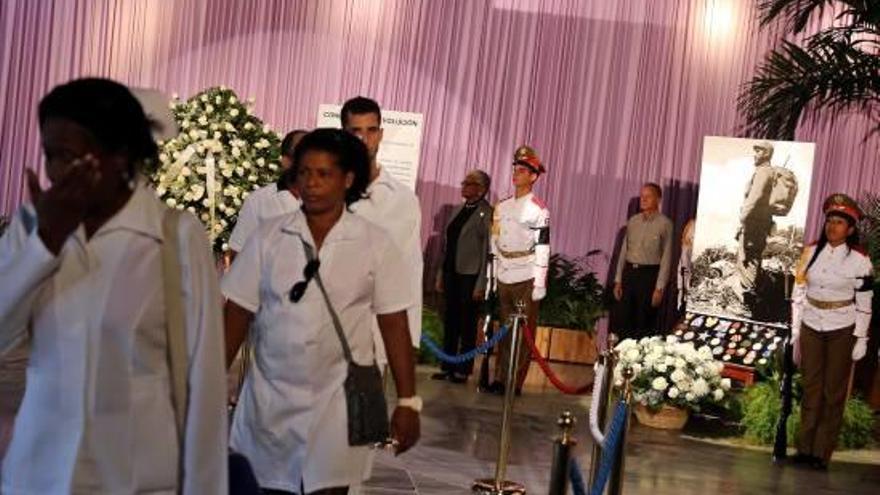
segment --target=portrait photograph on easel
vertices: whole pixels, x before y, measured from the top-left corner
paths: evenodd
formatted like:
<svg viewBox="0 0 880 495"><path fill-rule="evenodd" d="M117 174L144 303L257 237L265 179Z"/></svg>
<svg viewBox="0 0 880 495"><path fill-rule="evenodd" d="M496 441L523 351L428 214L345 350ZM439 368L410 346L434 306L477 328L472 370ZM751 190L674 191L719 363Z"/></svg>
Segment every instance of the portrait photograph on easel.
<svg viewBox="0 0 880 495"><path fill-rule="evenodd" d="M790 293L795 266L803 246L813 166L814 143L806 143L707 136L704 141L692 260L692 276L687 293L687 307L690 312L771 323L785 323L788 318L788 305L784 302Z"/></svg>

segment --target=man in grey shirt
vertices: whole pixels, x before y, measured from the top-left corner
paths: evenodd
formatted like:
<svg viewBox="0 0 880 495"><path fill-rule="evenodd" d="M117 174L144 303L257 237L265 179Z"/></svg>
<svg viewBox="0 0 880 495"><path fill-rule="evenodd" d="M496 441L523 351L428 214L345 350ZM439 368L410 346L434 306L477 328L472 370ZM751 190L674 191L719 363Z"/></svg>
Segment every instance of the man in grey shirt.
<svg viewBox="0 0 880 495"><path fill-rule="evenodd" d="M655 334L657 309L662 300L664 291L669 279L671 261L673 225L671 220L658 211L662 193L660 186L654 183L646 183L640 190L640 212L632 217L628 221L615 276L614 295L619 302L621 319L618 332L624 338L639 338Z"/></svg>

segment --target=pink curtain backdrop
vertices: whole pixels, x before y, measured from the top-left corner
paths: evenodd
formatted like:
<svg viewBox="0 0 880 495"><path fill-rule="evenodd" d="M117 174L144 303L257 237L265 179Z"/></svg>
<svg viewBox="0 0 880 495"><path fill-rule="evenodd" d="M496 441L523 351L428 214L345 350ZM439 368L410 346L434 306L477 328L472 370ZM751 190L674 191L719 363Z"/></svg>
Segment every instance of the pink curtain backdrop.
<svg viewBox="0 0 880 495"><path fill-rule="evenodd" d="M657 181L665 187L664 209L676 222L677 233L695 210L702 141L704 135L738 135L735 96L765 52L777 42L778 27L759 31L751 0L288 0L180 0L2 0L0 6L0 214L10 214L24 198L23 168L42 166L35 108L40 97L54 85L74 77L96 75L186 96L211 85L224 84L256 100L256 112L278 131L314 125L317 106L360 94L374 97L386 108L424 113L425 131L417 191L421 201L427 266L435 266L438 234L452 203L458 201L458 183L468 169L483 168L493 176L493 199L511 194L509 161L516 144L531 143L548 163L549 172L536 187L551 209L553 250L574 255L601 248L596 267L603 278L634 196L643 181ZM823 197L834 190L857 194L880 186L880 139L864 140L865 122L857 115L834 124L807 122L796 138L817 143L810 232L815 233L816 211Z"/></svg>

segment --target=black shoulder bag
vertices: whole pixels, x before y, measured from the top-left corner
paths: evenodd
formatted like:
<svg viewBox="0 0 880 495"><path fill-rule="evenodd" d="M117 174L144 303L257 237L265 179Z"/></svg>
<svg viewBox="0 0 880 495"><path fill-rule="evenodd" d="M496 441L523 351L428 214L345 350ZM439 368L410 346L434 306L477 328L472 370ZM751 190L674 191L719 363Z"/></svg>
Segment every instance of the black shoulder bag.
<svg viewBox="0 0 880 495"><path fill-rule="evenodd" d="M342 346L343 352L348 365L347 375L344 385L347 407L348 431L349 446L371 445L386 441L389 435L389 425L387 407L381 374L375 363L366 366L360 365L355 362L343 331L341 323L330 301L318 271L316 271L314 278L321 292L331 317L333 325ZM313 248L302 239L303 246L309 262L315 260Z"/></svg>

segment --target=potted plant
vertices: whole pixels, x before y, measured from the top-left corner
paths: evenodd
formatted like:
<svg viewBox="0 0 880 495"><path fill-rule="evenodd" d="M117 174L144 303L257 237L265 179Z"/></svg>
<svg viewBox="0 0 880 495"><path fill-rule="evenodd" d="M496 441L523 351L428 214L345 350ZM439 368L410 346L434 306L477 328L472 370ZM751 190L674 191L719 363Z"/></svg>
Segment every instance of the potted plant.
<svg viewBox="0 0 880 495"><path fill-rule="evenodd" d="M692 342L682 343L674 336L644 338L640 340L626 339L617 345L618 361L615 367L615 386L623 386L623 369L629 367L633 370L632 387L636 416L640 423L652 427L666 429L682 429L692 411L699 411L701 407L709 405L723 405L730 387L730 380L721 378L722 364L714 360L711 349L706 345L696 350Z"/></svg>
<svg viewBox="0 0 880 495"><path fill-rule="evenodd" d="M538 320L540 325L572 329L583 332L592 332L598 319L602 317L606 311L603 299L604 289L593 271L590 261L591 254L575 258L570 258L560 254L553 254L550 259L548 270L547 295L541 304Z"/></svg>

